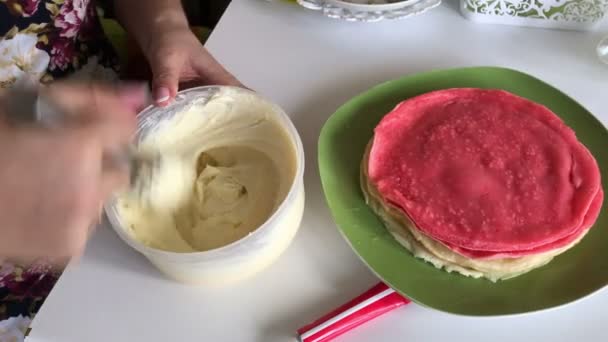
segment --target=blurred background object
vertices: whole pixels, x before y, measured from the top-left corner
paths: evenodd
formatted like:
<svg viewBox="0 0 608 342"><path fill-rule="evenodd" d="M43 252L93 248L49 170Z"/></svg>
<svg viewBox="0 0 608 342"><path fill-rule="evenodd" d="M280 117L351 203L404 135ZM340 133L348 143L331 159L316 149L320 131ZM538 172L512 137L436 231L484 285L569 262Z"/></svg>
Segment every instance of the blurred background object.
<svg viewBox="0 0 608 342"><path fill-rule="evenodd" d="M462 15L471 20L484 23L506 24L510 25L538 27L554 29L587 30L595 29L608 11L608 1L602 0L520 0L516 1L504 0L460 0L460 8Z"/></svg>
<svg viewBox="0 0 608 342"><path fill-rule="evenodd" d="M608 64L608 36L605 36L599 43L597 47L597 52L598 56L602 62Z"/></svg>

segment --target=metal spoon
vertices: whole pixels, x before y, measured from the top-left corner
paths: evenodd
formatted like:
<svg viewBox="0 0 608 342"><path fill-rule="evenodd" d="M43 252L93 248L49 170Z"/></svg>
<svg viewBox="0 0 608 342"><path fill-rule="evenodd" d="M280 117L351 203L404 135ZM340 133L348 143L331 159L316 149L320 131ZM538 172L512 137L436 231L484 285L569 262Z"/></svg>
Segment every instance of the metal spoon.
<svg viewBox="0 0 608 342"><path fill-rule="evenodd" d="M8 92L6 97L8 102L7 115L12 124L32 124L50 128L61 126L67 120L67 116L39 91L39 87L30 84L26 81L16 83ZM130 191L144 202L151 200L146 195L150 191L146 191L152 183L162 166L162 160L161 155L145 155L138 153L134 146L130 145L119 151L105 151L103 156L102 165L103 169L113 169L126 166L130 169Z"/></svg>

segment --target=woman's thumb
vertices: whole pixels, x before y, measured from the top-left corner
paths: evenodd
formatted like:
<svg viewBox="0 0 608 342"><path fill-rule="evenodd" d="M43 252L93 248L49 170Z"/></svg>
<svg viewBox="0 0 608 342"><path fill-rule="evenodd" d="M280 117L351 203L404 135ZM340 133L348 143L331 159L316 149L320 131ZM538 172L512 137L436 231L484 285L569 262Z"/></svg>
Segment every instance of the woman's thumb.
<svg viewBox="0 0 608 342"><path fill-rule="evenodd" d="M178 90L179 76L180 71L178 63L171 63L171 59L167 59L161 62L156 65L152 65L153 79L152 85L153 91L153 98L156 105L165 106L175 97Z"/></svg>

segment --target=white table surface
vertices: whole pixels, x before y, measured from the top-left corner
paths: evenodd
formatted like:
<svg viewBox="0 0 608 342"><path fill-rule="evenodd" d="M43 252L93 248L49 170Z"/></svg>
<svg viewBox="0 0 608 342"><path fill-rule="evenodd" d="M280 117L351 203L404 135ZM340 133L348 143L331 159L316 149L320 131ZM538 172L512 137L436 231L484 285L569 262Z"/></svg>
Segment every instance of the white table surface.
<svg viewBox="0 0 608 342"><path fill-rule="evenodd" d="M277 263L248 281L223 289L207 289L181 285L165 279L141 256L131 250L107 227L98 230L80 263L67 269L34 321L29 342L174 341L288 341L298 327L357 295L377 281L349 248L334 226L322 195L316 161L316 141L323 122L342 103L379 82L430 69L480 65L506 66L533 74L565 91L608 124L608 66L598 63L593 49L603 32L584 33L485 25L468 22L459 15L452 1L422 16L400 21L367 24L336 21L287 3L269 3L258 0L234 0L207 44L212 52L246 84L279 103L292 117L304 141L307 163L305 183L307 194L305 217L295 241ZM608 289L569 306L547 312L510 318L471 318L448 315L412 304L397 310L344 335L338 341L514 341L573 341L580 338L591 341L608 341ZM608 34L608 26L604 22L603 33Z"/></svg>

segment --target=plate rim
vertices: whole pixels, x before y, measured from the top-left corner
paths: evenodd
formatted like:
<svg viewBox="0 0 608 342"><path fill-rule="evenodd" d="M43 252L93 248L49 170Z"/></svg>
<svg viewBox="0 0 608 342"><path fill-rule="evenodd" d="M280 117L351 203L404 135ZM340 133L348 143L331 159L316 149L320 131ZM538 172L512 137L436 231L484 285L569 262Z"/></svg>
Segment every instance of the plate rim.
<svg viewBox="0 0 608 342"><path fill-rule="evenodd" d="M378 22L384 20L393 20L404 19L412 16L419 15L440 5L443 0L404 0L396 3L371 5L348 3L342 0L295 0L299 5L308 9L320 11L324 16L335 19L340 19L349 22L364 22L369 23ZM371 6L371 8L362 8L362 6Z"/></svg>
<svg viewBox="0 0 608 342"><path fill-rule="evenodd" d="M397 10L409 6L421 1L422 0L402 0L395 2L384 4L361 4L349 2L345 0L323 0L326 2L333 5L351 10L351 11L366 12L388 11Z"/></svg>

